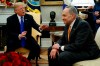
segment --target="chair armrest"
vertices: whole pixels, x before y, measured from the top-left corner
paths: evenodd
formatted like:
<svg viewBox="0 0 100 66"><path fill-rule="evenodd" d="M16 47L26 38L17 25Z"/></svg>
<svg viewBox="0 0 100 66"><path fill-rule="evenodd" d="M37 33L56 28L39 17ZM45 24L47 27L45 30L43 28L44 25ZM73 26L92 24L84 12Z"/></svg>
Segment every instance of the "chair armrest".
<svg viewBox="0 0 100 66"><path fill-rule="evenodd" d="M38 43L39 45L40 43L40 37L42 34L33 28L32 29L32 35L34 38Z"/></svg>
<svg viewBox="0 0 100 66"><path fill-rule="evenodd" d="M40 33L38 33L36 37L36 41L37 41L39 45L40 43L40 37L43 35Z"/></svg>
<svg viewBox="0 0 100 66"><path fill-rule="evenodd" d="M37 34L38 36L42 36L42 35L39 31Z"/></svg>

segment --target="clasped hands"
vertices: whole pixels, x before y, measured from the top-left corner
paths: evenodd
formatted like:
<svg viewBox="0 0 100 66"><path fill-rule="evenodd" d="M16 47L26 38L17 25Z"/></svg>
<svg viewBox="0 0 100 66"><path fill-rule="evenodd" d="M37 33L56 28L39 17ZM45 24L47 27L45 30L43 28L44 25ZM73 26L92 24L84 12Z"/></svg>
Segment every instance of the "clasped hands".
<svg viewBox="0 0 100 66"><path fill-rule="evenodd" d="M27 31L24 31L20 34L19 35L18 37L21 41L21 38L26 38Z"/></svg>
<svg viewBox="0 0 100 66"><path fill-rule="evenodd" d="M52 58L50 59L55 59L56 58L56 54L60 55L59 54L59 49L60 45L57 43L53 45L52 48L52 49L49 56Z"/></svg>

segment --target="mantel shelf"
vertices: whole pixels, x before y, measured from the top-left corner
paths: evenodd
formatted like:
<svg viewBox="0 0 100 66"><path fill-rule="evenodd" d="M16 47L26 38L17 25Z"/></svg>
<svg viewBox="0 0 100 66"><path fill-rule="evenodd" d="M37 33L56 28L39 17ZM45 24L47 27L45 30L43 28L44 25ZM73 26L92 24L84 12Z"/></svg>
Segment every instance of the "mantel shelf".
<svg viewBox="0 0 100 66"><path fill-rule="evenodd" d="M5 7L5 5L3 4L1 5L0 3L0 7Z"/></svg>

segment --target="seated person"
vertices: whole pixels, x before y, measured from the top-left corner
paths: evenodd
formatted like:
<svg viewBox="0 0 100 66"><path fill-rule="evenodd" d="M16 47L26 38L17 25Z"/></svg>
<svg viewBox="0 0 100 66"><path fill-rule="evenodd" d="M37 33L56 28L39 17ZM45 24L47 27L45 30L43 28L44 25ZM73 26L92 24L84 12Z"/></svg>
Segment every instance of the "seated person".
<svg viewBox="0 0 100 66"><path fill-rule="evenodd" d="M94 14L96 17L96 22L97 26L96 24L97 30L100 26L100 11L95 11Z"/></svg>
<svg viewBox="0 0 100 66"><path fill-rule="evenodd" d="M89 24L93 32L93 33L95 37L96 29L94 18L93 11L93 6L89 6L86 8L89 8L85 11L82 11L82 13L87 14L87 18L84 19L89 23Z"/></svg>
<svg viewBox="0 0 100 66"><path fill-rule="evenodd" d="M97 31L100 25L100 18L99 20L100 16L100 0L93 0L95 1L95 5L93 9L94 15L94 20L96 28L96 32Z"/></svg>
<svg viewBox="0 0 100 66"><path fill-rule="evenodd" d="M72 6L67 6L62 12L62 19L65 25L64 34L63 32L62 38L57 41L57 43L56 43L51 47L48 49L48 56L49 66L72 66L73 63L84 60L93 59L98 57L99 55L99 48L96 43L94 39L93 33L91 27L90 29L90 25L86 21L81 19L82 18L78 18L78 13L76 8Z"/></svg>
<svg viewBox="0 0 100 66"><path fill-rule="evenodd" d="M7 18L7 36L8 34L7 41L7 52L14 51L19 48L22 47L29 49L30 51L28 58L29 60L33 59L37 56L40 57L38 56L40 53L40 47L36 40L33 38L31 32L32 34L32 27L38 31L43 30L48 27L47 25L43 25L39 26L35 21L31 15L25 13L25 9L26 5L22 2L16 2L14 5L14 10L15 14L12 15Z"/></svg>

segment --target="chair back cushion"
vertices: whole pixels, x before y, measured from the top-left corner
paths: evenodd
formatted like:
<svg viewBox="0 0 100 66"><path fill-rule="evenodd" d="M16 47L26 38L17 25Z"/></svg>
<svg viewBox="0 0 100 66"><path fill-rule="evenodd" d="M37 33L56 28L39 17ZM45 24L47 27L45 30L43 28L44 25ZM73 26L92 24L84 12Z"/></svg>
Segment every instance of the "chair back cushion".
<svg viewBox="0 0 100 66"><path fill-rule="evenodd" d="M95 40L96 42L99 47L100 50L100 27L99 27L95 36Z"/></svg>
<svg viewBox="0 0 100 66"><path fill-rule="evenodd" d="M35 20L38 25L40 25L40 16L41 14L40 13L30 12L25 12L28 14L32 15L34 20ZM38 43L39 45L40 43L40 37L37 38L37 35L41 36L41 33L36 30L33 28L32 29L32 35L34 38Z"/></svg>

